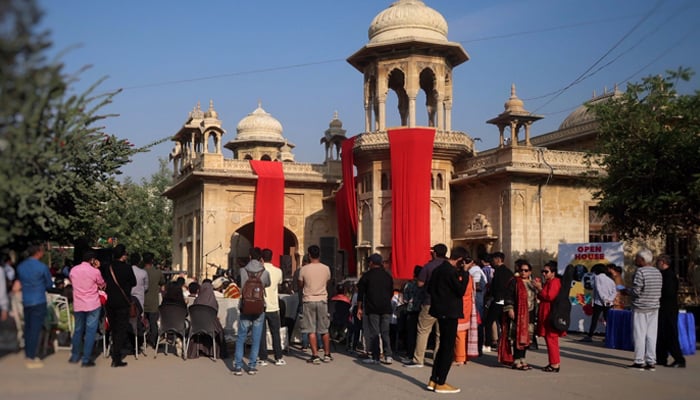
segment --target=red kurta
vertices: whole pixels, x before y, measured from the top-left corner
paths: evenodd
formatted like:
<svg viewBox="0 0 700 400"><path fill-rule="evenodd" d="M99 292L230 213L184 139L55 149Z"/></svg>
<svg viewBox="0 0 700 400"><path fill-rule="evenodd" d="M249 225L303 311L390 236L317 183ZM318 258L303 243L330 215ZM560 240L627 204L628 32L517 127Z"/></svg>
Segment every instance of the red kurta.
<svg viewBox="0 0 700 400"><path fill-rule="evenodd" d="M558 294L561 288L561 282L559 278L554 278L545 282L542 291L537 296L540 301L538 315L538 319L537 336L544 337L547 333L555 331L549 321L549 317L552 303ZM559 336L566 336L566 332L559 332Z"/></svg>

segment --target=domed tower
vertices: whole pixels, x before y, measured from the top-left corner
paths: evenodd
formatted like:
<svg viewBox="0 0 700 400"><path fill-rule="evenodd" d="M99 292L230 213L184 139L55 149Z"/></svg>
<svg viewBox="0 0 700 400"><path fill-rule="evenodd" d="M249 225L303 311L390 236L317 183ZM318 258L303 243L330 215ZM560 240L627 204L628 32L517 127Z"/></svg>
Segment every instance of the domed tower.
<svg viewBox="0 0 700 400"><path fill-rule="evenodd" d="M174 175L189 169L196 158L217 157L222 157L221 139L225 131L222 127L222 121L218 119L218 114L214 109L213 100L210 100L209 108L205 113L201 108L199 101L194 109L189 113L187 119L180 130L174 135L172 139L176 144L170 154L170 158L174 163ZM213 148L209 148L210 139L212 140Z"/></svg>
<svg viewBox="0 0 700 400"><path fill-rule="evenodd" d="M329 128L324 133L324 137L320 139L320 143L325 145L325 161L340 160L340 152L343 140L346 140L346 130L342 128L343 124L341 120L338 119L338 114L336 110L333 118L329 124Z"/></svg>
<svg viewBox="0 0 700 400"><path fill-rule="evenodd" d="M348 58L348 62L364 74L365 132L382 131L386 130L386 103L389 89L394 91L398 98L398 110L402 126L416 127L416 99L420 91L425 92L428 121L427 125L441 131L451 131L452 90L452 69L470 59L459 43L449 42L447 38L448 27L446 21L442 15L419 0L398 0L387 9L378 14L371 23L368 31L369 43L357 52Z"/></svg>
<svg viewBox="0 0 700 400"><path fill-rule="evenodd" d="M524 128L525 134L525 146L531 146L530 139L530 127L536 121L543 118L543 116L530 113L524 107L524 102L517 97L515 84L511 85L511 95L504 105L504 111L495 118L489 120L486 122L497 126L499 130L499 147L503 148L506 144L504 137L504 131L506 127L510 127L511 137L507 144L514 147L518 146L518 134L521 128Z"/></svg>
<svg viewBox="0 0 700 400"><path fill-rule="evenodd" d="M234 159L243 160L280 160L280 156L284 153L287 160L294 158L290 150L295 146L283 137L283 128L280 122L270 114L264 110L259 102L257 109L242 119L237 126L237 134L236 138L226 143L225 147L233 152Z"/></svg>
<svg viewBox="0 0 700 400"><path fill-rule="evenodd" d="M369 42L346 60L363 74L365 122L364 132L355 139L353 147L354 164L357 168L356 184L358 215L357 244L359 260L373 252L379 252L386 258L392 257L392 268L401 264L412 265L425 262L431 243L452 243L451 191L450 182L455 172L455 164L473 155L473 140L465 133L452 130L451 116L453 97L453 69L470 58L459 43L448 41L448 24L443 16L420 0L397 0L372 20L368 32ZM408 235L418 234L412 245L403 238L395 232L406 232L398 222L407 219L402 213L407 209L429 220L419 222L419 227ZM387 100L392 100L390 91L396 95L400 127L387 128ZM406 245L425 251L419 255L420 261L402 257ZM418 97L425 98L425 114L419 113ZM398 158L419 156L402 164ZM422 116L427 116L427 122L420 127L416 119L425 120ZM402 196L408 192L421 192L420 196ZM406 206L405 198L421 204ZM428 193L429 199L424 198L422 193ZM391 168L394 163L403 167Z"/></svg>

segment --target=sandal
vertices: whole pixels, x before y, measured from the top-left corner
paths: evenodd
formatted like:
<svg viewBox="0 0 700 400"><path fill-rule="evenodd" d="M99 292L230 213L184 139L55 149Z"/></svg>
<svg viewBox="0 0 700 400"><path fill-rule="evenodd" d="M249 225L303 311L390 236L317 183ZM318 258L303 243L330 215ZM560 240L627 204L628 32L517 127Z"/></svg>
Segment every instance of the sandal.
<svg viewBox="0 0 700 400"><path fill-rule="evenodd" d="M550 365L545 366L547 367L542 368L542 371L547 372L552 372L557 373L560 371L560 367L556 367L556 368Z"/></svg>
<svg viewBox="0 0 700 400"><path fill-rule="evenodd" d="M532 369L528 364L513 364L512 369L523 371L526 371Z"/></svg>

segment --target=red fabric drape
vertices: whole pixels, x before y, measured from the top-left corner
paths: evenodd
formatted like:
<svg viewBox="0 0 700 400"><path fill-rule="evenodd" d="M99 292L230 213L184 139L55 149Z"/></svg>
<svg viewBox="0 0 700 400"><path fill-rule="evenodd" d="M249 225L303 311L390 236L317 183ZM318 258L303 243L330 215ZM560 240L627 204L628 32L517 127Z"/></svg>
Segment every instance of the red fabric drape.
<svg viewBox="0 0 700 400"><path fill-rule="evenodd" d="M430 241L430 180L435 128L402 128L389 131L392 189L392 272L395 279L411 279L413 275L413 269L415 265L422 265L429 259Z"/></svg>
<svg viewBox="0 0 700 400"><path fill-rule="evenodd" d="M273 263L278 264L279 257L283 254L284 226L284 176L282 162L251 160L250 164L254 171L258 175L258 179L256 188L254 217L255 225L253 246L272 249L273 254Z"/></svg>
<svg viewBox="0 0 700 400"><path fill-rule="evenodd" d="M358 220L354 173L354 163L353 148L356 136L343 141L341 149L341 153L343 180L342 186L335 195L338 230L339 248L345 250L348 257L348 274L352 276L356 275L355 244L357 232Z"/></svg>

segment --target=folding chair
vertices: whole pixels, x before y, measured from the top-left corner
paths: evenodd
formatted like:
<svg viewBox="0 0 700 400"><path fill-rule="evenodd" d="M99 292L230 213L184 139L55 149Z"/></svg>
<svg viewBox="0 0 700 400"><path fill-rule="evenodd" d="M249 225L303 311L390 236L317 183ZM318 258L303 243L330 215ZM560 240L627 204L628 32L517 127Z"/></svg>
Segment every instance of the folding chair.
<svg viewBox="0 0 700 400"><path fill-rule="evenodd" d="M189 332L185 346L185 353L187 353L191 339L198 335L205 335L211 338L212 342L212 351L213 359L216 360L216 327L215 320L217 320L217 311L212 307L202 304L194 304L189 307L190 323Z"/></svg>
<svg viewBox="0 0 700 400"><path fill-rule="evenodd" d="M186 360L186 343L187 339L188 323L186 318L187 314L187 308L175 305L167 304L159 306L160 319L159 322L158 337L155 350L154 358L156 358L161 341L165 337L165 342L166 347L165 354L168 355L169 345L166 335L170 334L174 334L182 338L184 348L183 355L183 359Z"/></svg>

